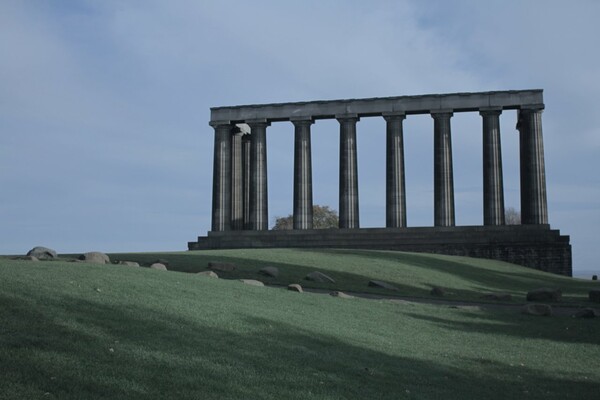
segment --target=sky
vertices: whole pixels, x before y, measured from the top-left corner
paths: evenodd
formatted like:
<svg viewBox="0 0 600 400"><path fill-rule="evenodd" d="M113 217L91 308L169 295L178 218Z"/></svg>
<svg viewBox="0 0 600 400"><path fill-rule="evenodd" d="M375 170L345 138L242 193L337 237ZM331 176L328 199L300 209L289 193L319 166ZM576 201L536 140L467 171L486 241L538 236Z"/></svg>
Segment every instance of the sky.
<svg viewBox="0 0 600 400"><path fill-rule="evenodd" d="M600 208L600 115L597 98L600 91L599 2L582 0L575 2L543 0L437 1L306 0L302 1L83 0L77 1L1 0L0 9L0 254L21 254L40 244L64 252L178 251L210 229L213 148L214 132L209 125L210 107L247 104L501 90L544 89L543 125L550 226L571 237L575 274L600 273L596 255ZM451 118L457 225L482 225L482 118L476 113L457 113ZM433 120L427 115L409 116L404 123L408 226L433 225ZM381 118L363 118L357 124L360 218L362 227L385 226L385 121ZM267 129L270 226L276 217L291 214L293 186L293 124L279 121ZM318 120L312 127L314 203L338 208L339 124L334 120ZM500 118L506 206L519 208L518 136L515 111L505 111Z"/></svg>

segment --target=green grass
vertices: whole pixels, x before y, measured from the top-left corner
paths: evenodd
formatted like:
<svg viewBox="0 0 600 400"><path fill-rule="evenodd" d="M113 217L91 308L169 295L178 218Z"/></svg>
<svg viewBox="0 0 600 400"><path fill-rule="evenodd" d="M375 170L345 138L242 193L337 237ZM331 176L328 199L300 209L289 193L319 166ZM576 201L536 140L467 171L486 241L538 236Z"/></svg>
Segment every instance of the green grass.
<svg viewBox="0 0 600 400"><path fill-rule="evenodd" d="M581 399L596 398L600 390L600 321L561 317L543 318L503 312L361 299L341 299L323 295L290 292L282 289L244 285L240 282L181 273L111 265L58 262L35 263L0 259L0 399L48 398L73 399L103 398L212 399L395 399L484 398ZM447 260L476 269L467 259L432 257L438 267L418 266L412 279L405 265L413 255L351 253L345 256L338 252L249 251L248 272L267 262L305 266L317 263L344 283L369 272L392 281L406 279L404 288L419 289L423 278L463 287L488 290L496 275L502 280L511 279L493 266L482 267L477 280L474 271L454 274L443 270ZM200 263L210 259L245 260L243 251L159 255L184 270L205 269ZM359 273L350 268L344 273L341 258L360 266ZM542 282L522 271L523 285ZM139 260L157 255L137 255Z"/></svg>
<svg viewBox="0 0 600 400"><path fill-rule="evenodd" d="M199 272L207 269L208 261L233 262L238 268L233 273L219 272L220 276L230 279L246 278L262 280L266 283L285 285L292 283L299 283L306 287L422 297L430 297L431 286L440 286L447 289L446 299L455 300L481 301L481 294L496 291L513 294L513 303L524 302L527 291L541 287L560 288L563 292L563 301L567 303L586 304L590 287L596 287L593 282L550 274L499 261L462 257L388 251L358 250L247 249L163 253L111 254L111 260L134 260L147 265L160 258L169 261L170 269L183 272ZM303 279L308 273L315 270L322 271L335 279L336 284L321 284L307 281ZM367 282L372 279L386 281L400 288L399 293L368 287ZM281 273L277 279L258 275L259 269L268 265L277 266Z"/></svg>

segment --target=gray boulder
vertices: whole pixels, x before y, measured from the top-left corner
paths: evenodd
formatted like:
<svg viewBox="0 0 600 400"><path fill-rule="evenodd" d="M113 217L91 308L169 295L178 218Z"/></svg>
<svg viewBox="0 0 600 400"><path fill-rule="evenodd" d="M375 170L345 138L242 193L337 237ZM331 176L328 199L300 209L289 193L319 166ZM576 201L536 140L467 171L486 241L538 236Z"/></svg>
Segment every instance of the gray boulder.
<svg viewBox="0 0 600 400"><path fill-rule="evenodd" d="M546 304L539 304L533 303L531 304L525 304L522 308L522 314L528 315L543 316L552 316L553 312L552 307Z"/></svg>
<svg viewBox="0 0 600 400"><path fill-rule="evenodd" d="M307 280L322 283L336 283L334 282L336 281L327 275L318 271L314 271L306 275L304 279Z"/></svg>
<svg viewBox="0 0 600 400"><path fill-rule="evenodd" d="M398 290L400 289L395 286L385 282L377 280L370 280L367 286L379 288L396 291L400 291Z"/></svg>
<svg viewBox="0 0 600 400"><path fill-rule="evenodd" d="M303 289L302 289L301 285L297 284L289 284L287 288L288 290L297 292L302 293L303 293Z"/></svg>
<svg viewBox="0 0 600 400"><path fill-rule="evenodd" d="M504 301L511 301L512 299L512 295L507 293L495 292L491 292L493 293L487 293L480 297L487 300Z"/></svg>
<svg viewBox="0 0 600 400"><path fill-rule="evenodd" d="M235 264L222 262L209 262L208 264L208 268L212 270L224 272L230 272L235 270L236 268Z"/></svg>
<svg viewBox="0 0 600 400"><path fill-rule="evenodd" d="M168 268L170 264L168 260L164 259L158 259L154 261L153 264L155 263L162 264Z"/></svg>
<svg viewBox="0 0 600 400"><path fill-rule="evenodd" d="M240 279L239 281L245 284L251 285L254 286L264 286L264 283L260 281L251 279Z"/></svg>
<svg viewBox="0 0 600 400"><path fill-rule="evenodd" d="M213 271L201 271L203 272L198 272L197 275L207 276L208 277L215 278L219 278L218 274Z"/></svg>
<svg viewBox="0 0 600 400"><path fill-rule="evenodd" d="M133 267L139 267L139 264L137 262L125 261L119 261L119 265L121 265Z"/></svg>
<svg viewBox="0 0 600 400"><path fill-rule="evenodd" d="M583 308L571 316L574 318L586 318L584 319L594 318L598 316L600 316L598 312L591 308Z"/></svg>
<svg viewBox="0 0 600 400"><path fill-rule="evenodd" d="M600 289L593 289L589 291L589 300L593 302L600 303Z"/></svg>
<svg viewBox="0 0 600 400"><path fill-rule="evenodd" d="M562 298L562 293L560 289L546 288L540 288L528 292L526 297L527 301L558 301Z"/></svg>
<svg viewBox="0 0 600 400"><path fill-rule="evenodd" d="M271 277L278 277L279 275L279 271L277 267L269 266L262 268L259 271L260 274Z"/></svg>
<svg viewBox="0 0 600 400"><path fill-rule="evenodd" d="M350 299L355 297L350 295L349 295L341 291L333 291L329 293L330 296L335 297L346 299Z"/></svg>
<svg viewBox="0 0 600 400"><path fill-rule="evenodd" d="M37 246L30 250L27 254L27 256L32 256L37 258L38 259L53 259L57 258L57 254L55 250L48 248L40 246Z"/></svg>
<svg viewBox="0 0 600 400"><path fill-rule="evenodd" d="M164 264L160 263L154 263L149 267L152 269L163 271L167 271L167 268Z"/></svg>
<svg viewBox="0 0 600 400"><path fill-rule="evenodd" d="M99 252L89 252L82 254L79 258L79 260L90 263L106 264L110 263L110 259L109 258L106 254Z"/></svg>

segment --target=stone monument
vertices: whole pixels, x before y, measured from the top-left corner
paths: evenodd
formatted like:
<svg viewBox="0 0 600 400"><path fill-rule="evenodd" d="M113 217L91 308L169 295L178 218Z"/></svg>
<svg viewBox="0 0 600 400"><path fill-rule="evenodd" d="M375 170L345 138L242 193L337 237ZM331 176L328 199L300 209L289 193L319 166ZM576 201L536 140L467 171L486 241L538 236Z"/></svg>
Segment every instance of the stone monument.
<svg viewBox="0 0 600 400"><path fill-rule="evenodd" d="M210 124L215 130L212 211L212 228L208 235L188 244L189 250L206 249L292 247L358 248L399 250L461 255L502 260L545 271L570 276L572 272L570 237L550 228L548 220L542 127L543 90L528 90L443 94L220 107L212 108ZM451 135L451 117L458 112L478 112L482 119L483 149L483 226L455 226L455 216ZM433 120L434 152L434 227L407 227L403 133L403 120L415 114L430 114ZM358 184L356 128L359 119L369 117L384 117L386 125L386 228L360 228ZM339 189L339 229L315 230L312 226L312 189L311 126L315 121L335 118L340 124ZM268 231L267 176L267 129L271 123L290 121L294 127L293 231ZM520 152L520 167L521 225L505 225L505 216L499 116L505 110L516 110Z"/></svg>

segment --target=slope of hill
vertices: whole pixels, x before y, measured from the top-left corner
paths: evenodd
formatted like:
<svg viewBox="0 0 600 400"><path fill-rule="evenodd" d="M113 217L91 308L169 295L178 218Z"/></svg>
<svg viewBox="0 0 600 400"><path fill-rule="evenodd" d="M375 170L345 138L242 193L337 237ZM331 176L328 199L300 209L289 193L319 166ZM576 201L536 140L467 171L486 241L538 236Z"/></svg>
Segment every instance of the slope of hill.
<svg viewBox="0 0 600 400"><path fill-rule="evenodd" d="M121 266L60 262L29 262L0 259L0 369L0 398L58 398L62 399L101 398L256 399L413 398L427 399L442 398L594 398L600 388L600 321L560 317L546 318L484 311L476 307L454 308L394 301L335 298L274 288L249 286L235 280L216 279L190 274ZM452 274L429 269L428 280L466 282L466 276L452 278ZM326 256L306 252L303 257L344 272ZM380 266L372 259L370 269L377 268L393 277L392 266ZM253 257L247 264L269 261ZM492 277L480 277L480 281L493 281ZM177 261L181 268L194 266ZM243 254L234 256L241 265ZM195 257L182 252L177 257ZM176 255L161 254L174 260ZM407 271L399 274L408 280Z"/></svg>

